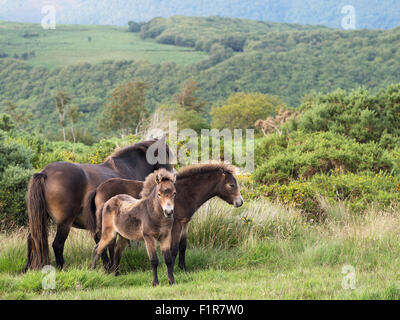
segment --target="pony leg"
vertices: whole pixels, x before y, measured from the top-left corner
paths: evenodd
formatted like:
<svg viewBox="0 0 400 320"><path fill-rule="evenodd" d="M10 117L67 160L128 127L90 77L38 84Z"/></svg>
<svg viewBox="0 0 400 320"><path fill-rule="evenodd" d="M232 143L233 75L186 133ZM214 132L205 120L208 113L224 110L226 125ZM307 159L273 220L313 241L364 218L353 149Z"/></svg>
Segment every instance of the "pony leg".
<svg viewBox="0 0 400 320"><path fill-rule="evenodd" d="M178 221L174 221L173 226L171 232L171 250L172 260L175 265L175 261L178 254L179 247L179 243L182 230L182 226Z"/></svg>
<svg viewBox="0 0 400 320"><path fill-rule="evenodd" d="M27 262L23 272L27 272L30 267L31 263L31 259L32 243L32 239L31 234L29 231L27 238Z"/></svg>
<svg viewBox="0 0 400 320"><path fill-rule="evenodd" d="M173 276L174 264L172 259L171 250L171 236L169 233L169 235L161 240L160 243L161 250L164 258L165 263L167 267L167 271L169 282L171 285L176 283L175 282L174 275Z"/></svg>
<svg viewBox="0 0 400 320"><path fill-rule="evenodd" d="M147 251L150 261L153 273L153 283L152 281L153 286L157 286L159 283L157 271L157 269L159 261L157 256L156 247L156 240L151 236L144 236L144 240L146 244L146 247Z"/></svg>
<svg viewBox="0 0 400 320"><path fill-rule="evenodd" d="M113 235L107 239L105 238L107 237L102 237L102 238L95 247L94 250L93 255L93 259L91 268L93 271L96 267L97 262L101 255L104 251L110 242L114 239L116 235L115 234Z"/></svg>
<svg viewBox="0 0 400 320"><path fill-rule="evenodd" d="M55 238L52 245L54 252L56 260L57 267L61 269L62 269L65 261L64 260L63 254L65 242L69 234L71 228L71 224L68 224L64 223L62 224L58 224L57 227L56 237Z"/></svg>
<svg viewBox="0 0 400 320"><path fill-rule="evenodd" d="M179 245L179 263L178 265L180 269L187 271L186 265L185 256L187 245L187 233L189 225L189 223L187 223L187 224L183 226L180 240Z"/></svg>
<svg viewBox="0 0 400 320"><path fill-rule="evenodd" d="M106 251L103 251L101 255L102 260L104 269L108 272L110 269L112 265L109 258L108 257ZM94 236L94 240L96 244L98 244L100 240L101 237L102 236L97 233Z"/></svg>
<svg viewBox="0 0 400 320"><path fill-rule="evenodd" d="M120 261L123 251L129 243L129 240L126 239L120 236L117 241L114 253L113 265L113 269L114 271L116 276L120 275L119 274L119 269Z"/></svg>
<svg viewBox="0 0 400 320"><path fill-rule="evenodd" d="M108 250L109 254L111 267L113 267L115 265L114 256L115 258L115 253L116 239L113 239L108 246Z"/></svg>

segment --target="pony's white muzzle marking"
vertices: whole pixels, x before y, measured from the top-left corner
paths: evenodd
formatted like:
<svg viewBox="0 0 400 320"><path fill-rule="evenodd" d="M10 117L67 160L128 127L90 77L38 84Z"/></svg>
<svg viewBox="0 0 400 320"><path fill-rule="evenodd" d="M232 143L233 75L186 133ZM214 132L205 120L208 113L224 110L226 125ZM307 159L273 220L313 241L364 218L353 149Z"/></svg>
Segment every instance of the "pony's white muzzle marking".
<svg viewBox="0 0 400 320"><path fill-rule="evenodd" d="M236 207L240 207L242 206L244 202L242 197L240 194L234 202L234 206Z"/></svg>

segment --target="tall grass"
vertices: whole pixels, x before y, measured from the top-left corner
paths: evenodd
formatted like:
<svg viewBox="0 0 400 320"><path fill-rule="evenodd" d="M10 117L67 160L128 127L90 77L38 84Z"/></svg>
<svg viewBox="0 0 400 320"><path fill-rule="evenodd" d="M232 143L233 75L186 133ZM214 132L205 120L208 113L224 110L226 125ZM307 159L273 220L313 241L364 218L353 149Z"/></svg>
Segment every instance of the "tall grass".
<svg viewBox="0 0 400 320"><path fill-rule="evenodd" d="M398 265L400 261L400 218L397 207L384 211L371 207L363 213L355 214L349 211L340 203L333 205L325 204L327 216L322 223L308 220L295 209L288 209L278 204L259 200L246 203L242 208L236 209L220 200L213 200L204 205L195 215L190 225L188 236L187 264L190 272L176 271L177 286L173 289L158 289L151 291L151 270L144 244L126 249L122 261L121 270L122 276L116 278L105 273L100 265L96 271L89 270L94 243L88 232L73 229L66 243L65 252L65 270L57 273L57 291L52 293L41 290L42 273L33 271L23 274L22 270L26 260L26 229L0 234L0 298L72 298L76 296L87 298L240 298L289 298L316 299L321 298L396 299L400 298ZM357 272L357 290L344 291L341 287L342 267L347 264L353 265ZM167 283L165 267L161 262L159 273L161 282ZM54 236L54 230L50 231L50 242Z"/></svg>

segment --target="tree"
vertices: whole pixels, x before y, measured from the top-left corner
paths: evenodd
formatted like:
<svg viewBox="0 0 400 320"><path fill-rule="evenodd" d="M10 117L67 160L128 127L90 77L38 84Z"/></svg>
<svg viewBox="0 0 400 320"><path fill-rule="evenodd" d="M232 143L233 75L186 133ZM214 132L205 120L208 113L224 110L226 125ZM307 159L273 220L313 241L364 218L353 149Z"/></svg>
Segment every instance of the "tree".
<svg viewBox="0 0 400 320"><path fill-rule="evenodd" d="M294 112L293 111L281 108L278 113L275 117L269 117L265 120L260 119L255 122L254 126L261 129L264 135L265 136L270 133L275 132L279 133L278 134L278 135L282 135L282 125L288 121L292 119L298 120L297 119L299 118L300 114L298 111Z"/></svg>
<svg viewBox="0 0 400 320"><path fill-rule="evenodd" d="M7 131L11 131L15 126L15 125L10 115L6 114L0 114L0 130Z"/></svg>
<svg viewBox="0 0 400 320"><path fill-rule="evenodd" d="M64 143L66 140L66 135L65 131L66 123L66 117L65 119L66 113L66 107L70 100L70 97L63 91L58 91L54 98L56 106L56 109L59 115L59 124L60 124L62 128Z"/></svg>
<svg viewBox="0 0 400 320"><path fill-rule="evenodd" d="M68 112L68 116L71 126L71 131L74 143L76 142L76 138L74 128L74 126L82 115L79 111L79 106L77 105L71 105L71 106Z"/></svg>
<svg viewBox="0 0 400 320"><path fill-rule="evenodd" d="M183 108L187 109L188 110L193 110L197 112L203 112L202 108L204 107L205 103L204 101L199 101L199 100L195 95L196 91L199 89L195 80L191 79L190 79L186 82L182 83L180 92L172 99Z"/></svg>
<svg viewBox="0 0 400 320"><path fill-rule="evenodd" d="M283 101L279 97L257 93L246 93L240 92L231 95L225 103L221 106L213 108L211 112L212 120L211 127L219 129L227 128L232 130L235 129L244 129L254 128L256 120L274 115L275 111L280 108L284 108L286 107Z"/></svg>
<svg viewBox="0 0 400 320"><path fill-rule="evenodd" d="M149 112L146 103L146 93L148 86L144 81L131 81L117 87L113 91L111 96L108 101L104 106L103 116L100 121L100 128L101 128L107 131L118 131L122 137L131 132L137 133L144 119L148 116Z"/></svg>
<svg viewBox="0 0 400 320"><path fill-rule="evenodd" d="M12 119L16 125L24 125L28 123L28 122L32 117L32 113L28 112L20 111L18 110L18 106L14 103L12 101L8 100L6 103L5 112L10 115Z"/></svg>
<svg viewBox="0 0 400 320"><path fill-rule="evenodd" d="M134 33L142 31L141 30L141 25L138 23L134 21L129 21L128 24L128 28L129 32L134 32Z"/></svg>

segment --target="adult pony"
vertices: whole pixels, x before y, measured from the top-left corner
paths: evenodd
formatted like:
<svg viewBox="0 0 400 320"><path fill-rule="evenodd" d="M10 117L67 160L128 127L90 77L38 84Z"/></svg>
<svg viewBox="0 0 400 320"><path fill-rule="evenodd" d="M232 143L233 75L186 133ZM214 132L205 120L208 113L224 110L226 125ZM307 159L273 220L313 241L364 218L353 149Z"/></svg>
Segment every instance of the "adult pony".
<svg viewBox="0 0 400 320"><path fill-rule="evenodd" d="M203 203L216 196L237 207L241 206L243 202L237 182L233 175L234 171L234 167L224 163L212 163L208 164L195 164L181 169L177 172L175 186L177 194L175 200L174 220L171 237L171 248L172 256L174 263L179 249L179 268L186 270L185 256L189 223L197 210ZM140 181L115 178L103 183L86 198L92 204L87 206L92 212L92 223L88 223L92 232L96 232L99 238L102 228L102 211L105 203L111 198L119 194L125 194L138 199L143 196L147 195L152 191L155 184L152 180L146 184ZM110 259L114 254L113 243L110 244Z"/></svg>
<svg viewBox="0 0 400 320"><path fill-rule="evenodd" d="M28 187L27 203L29 222L29 232L27 242L27 263L25 269L38 269L49 263L49 254L47 224L47 219L50 214L57 226L56 236L52 245L58 267L62 268L64 264L63 251L65 242L72 226L81 229L87 229L87 220L86 213L91 210L82 210L87 196L101 183L111 178L123 178L139 180L143 181L149 173L161 168L171 171L173 170L170 160L172 156L168 147L164 142L160 150L156 149L154 155L159 160L158 153L165 155L164 161L158 161L153 165L148 162L146 156L147 152L159 140L150 140L148 141L140 142L117 151L109 157L101 164L97 165L57 162L50 164L39 173L35 174L31 180Z"/></svg>

